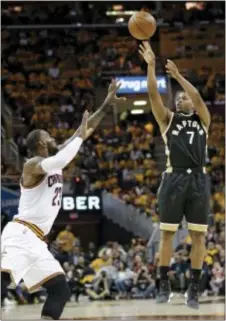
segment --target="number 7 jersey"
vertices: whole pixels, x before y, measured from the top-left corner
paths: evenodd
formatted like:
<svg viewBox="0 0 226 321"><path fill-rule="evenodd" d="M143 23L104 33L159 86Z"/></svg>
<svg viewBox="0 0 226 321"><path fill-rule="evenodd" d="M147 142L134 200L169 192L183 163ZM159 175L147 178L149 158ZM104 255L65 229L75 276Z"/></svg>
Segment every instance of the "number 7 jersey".
<svg viewBox="0 0 226 321"><path fill-rule="evenodd" d="M37 185L31 188L26 188L20 185L21 189L21 194L19 202L18 214L13 217L36 225L43 231L44 235L48 234L57 216L61 206L63 186L63 178L61 170L57 171L55 170L54 172L46 174L43 178L41 182Z"/></svg>
<svg viewBox="0 0 226 321"><path fill-rule="evenodd" d="M166 131L162 135L165 145L165 150L167 158L167 162L166 167L187 168L204 167L206 163L207 151L207 130L201 121L198 115L194 113L193 114L173 113Z"/></svg>

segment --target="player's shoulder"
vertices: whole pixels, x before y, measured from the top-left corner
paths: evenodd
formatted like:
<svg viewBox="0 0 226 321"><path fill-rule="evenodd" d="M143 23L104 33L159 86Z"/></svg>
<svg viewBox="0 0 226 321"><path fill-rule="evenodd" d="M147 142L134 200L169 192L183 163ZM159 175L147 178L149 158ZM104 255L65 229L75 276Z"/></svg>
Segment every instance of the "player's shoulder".
<svg viewBox="0 0 226 321"><path fill-rule="evenodd" d="M35 166L43 160L44 158L40 156L37 156L33 157L29 159L25 162L23 167L25 171L26 171L33 168Z"/></svg>

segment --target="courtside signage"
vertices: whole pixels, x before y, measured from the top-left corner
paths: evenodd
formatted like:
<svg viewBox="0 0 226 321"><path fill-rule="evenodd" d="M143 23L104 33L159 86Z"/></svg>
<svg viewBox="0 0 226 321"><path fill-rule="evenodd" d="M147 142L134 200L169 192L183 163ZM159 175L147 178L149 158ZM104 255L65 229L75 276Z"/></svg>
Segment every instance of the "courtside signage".
<svg viewBox="0 0 226 321"><path fill-rule="evenodd" d="M66 212L67 211L75 211L79 213L84 212L101 212L102 208L102 200L100 195L87 195L75 196L63 195L61 209Z"/></svg>
<svg viewBox="0 0 226 321"><path fill-rule="evenodd" d="M143 76L129 76L125 77L117 77L116 80L120 82L121 86L119 90L118 89L118 94L129 94L146 93L148 92L147 85L147 77ZM162 76L157 76L157 83L158 89L160 94L166 94L167 92L167 84L166 77Z"/></svg>

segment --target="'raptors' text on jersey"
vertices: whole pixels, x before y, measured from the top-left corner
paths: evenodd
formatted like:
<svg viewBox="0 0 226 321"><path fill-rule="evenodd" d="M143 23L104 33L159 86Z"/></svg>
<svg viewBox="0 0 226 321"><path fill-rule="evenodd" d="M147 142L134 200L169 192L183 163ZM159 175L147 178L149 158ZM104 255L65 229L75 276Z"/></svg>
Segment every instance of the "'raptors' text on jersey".
<svg viewBox="0 0 226 321"><path fill-rule="evenodd" d="M61 206L62 195L63 189L63 180L62 171L60 170L52 173L48 173L38 185L32 188L24 188L21 184L21 194L19 204L18 213L19 214L13 217L25 221L36 225L43 231L45 235L48 234L57 216Z"/></svg>
<svg viewBox="0 0 226 321"><path fill-rule="evenodd" d="M168 127L165 132L162 136L166 146L167 167L184 168L190 168L201 167L205 166L206 162L207 142L207 131L201 121L198 115L194 113L194 114L187 115L182 113L173 113Z"/></svg>

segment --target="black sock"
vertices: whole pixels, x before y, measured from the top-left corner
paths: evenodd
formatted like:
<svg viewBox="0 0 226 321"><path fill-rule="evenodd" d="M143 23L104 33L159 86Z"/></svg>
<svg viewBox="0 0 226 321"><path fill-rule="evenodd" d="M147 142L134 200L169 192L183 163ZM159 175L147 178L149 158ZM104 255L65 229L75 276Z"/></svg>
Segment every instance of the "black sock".
<svg viewBox="0 0 226 321"><path fill-rule="evenodd" d="M6 272L1 272L1 302L3 303L4 300L7 296L8 291L7 288L11 282L10 274Z"/></svg>
<svg viewBox="0 0 226 321"><path fill-rule="evenodd" d="M196 284L200 284L199 283L201 276L201 269L191 269L191 282Z"/></svg>
<svg viewBox="0 0 226 321"><path fill-rule="evenodd" d="M163 280L168 280L168 278L169 266L160 266L160 279Z"/></svg>
<svg viewBox="0 0 226 321"><path fill-rule="evenodd" d="M70 291L67 283L63 274L61 274L43 284L43 287L45 287L47 291L47 298L43 306L42 311L42 319L48 319L59 320L62 313L65 305L66 303L70 298Z"/></svg>

